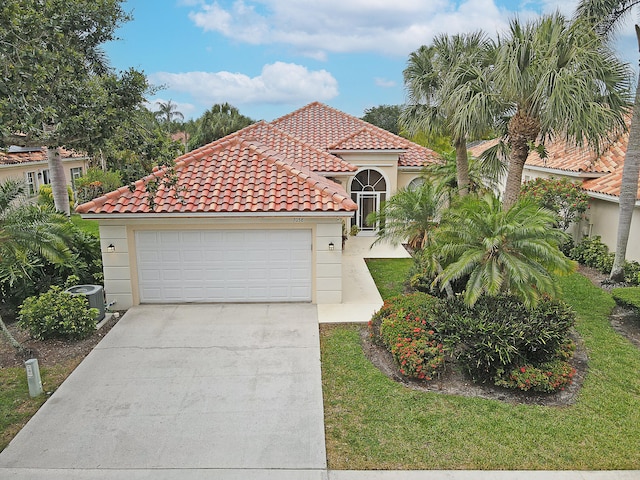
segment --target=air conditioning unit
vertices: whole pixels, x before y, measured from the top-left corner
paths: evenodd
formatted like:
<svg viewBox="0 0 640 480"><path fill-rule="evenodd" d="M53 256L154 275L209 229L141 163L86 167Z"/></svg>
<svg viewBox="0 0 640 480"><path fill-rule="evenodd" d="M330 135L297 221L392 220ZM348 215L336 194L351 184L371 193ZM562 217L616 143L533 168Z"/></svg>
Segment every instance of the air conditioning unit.
<svg viewBox="0 0 640 480"><path fill-rule="evenodd" d="M100 285L78 285L69 288L65 291L74 295L82 295L87 298L90 308L96 308L99 312L96 318L98 322L105 318L105 300L103 287Z"/></svg>

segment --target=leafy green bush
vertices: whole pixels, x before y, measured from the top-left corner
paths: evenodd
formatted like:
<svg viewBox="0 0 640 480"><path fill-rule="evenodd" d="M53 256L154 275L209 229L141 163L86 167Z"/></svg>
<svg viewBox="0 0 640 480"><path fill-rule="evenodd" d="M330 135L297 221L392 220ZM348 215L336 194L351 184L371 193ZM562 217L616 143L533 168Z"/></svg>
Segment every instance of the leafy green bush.
<svg viewBox="0 0 640 480"><path fill-rule="evenodd" d="M571 384L576 371L568 362L561 360L554 360L537 366L529 365L517 366L509 370L502 368L498 369L494 381L495 385L510 388L518 389L523 391L552 392L559 390L564 390L565 387Z"/></svg>
<svg viewBox="0 0 640 480"><path fill-rule="evenodd" d="M464 370L476 381L485 381L494 379L500 369L509 370L519 365L531 364L535 366L553 360L559 356L562 348L568 341L569 330L575 322L575 313L562 302L542 298L536 307L530 309L513 297L503 294L496 297L482 296L473 307L466 306L460 298L441 300L433 307L433 326Z"/></svg>
<svg viewBox="0 0 640 480"><path fill-rule="evenodd" d="M30 297L26 299L20 309L19 326L27 330L36 339L46 339L60 337L74 339L84 338L94 331L96 327L96 319L99 313L97 309L89 307L87 299L83 296L71 294L63 291L60 287L52 286L48 291L36 297Z"/></svg>
<svg viewBox="0 0 640 480"><path fill-rule="evenodd" d="M611 291L613 297L617 304L635 309L636 311L640 312L640 287L624 287L622 288L616 288Z"/></svg>
<svg viewBox="0 0 640 480"><path fill-rule="evenodd" d="M437 275L436 267L425 252L421 252L416 254L414 263L408 273L408 284L415 291L427 293L435 297L444 298L448 294L437 285L434 288L433 283ZM460 278L450 283L454 293L460 293L465 290L469 275L465 275Z"/></svg>
<svg viewBox="0 0 640 480"><path fill-rule="evenodd" d="M578 221L588 208L589 197L579 184L575 184L567 179L543 178L537 178L523 184L521 190L521 196L532 199L541 206L554 212L557 216L557 226L565 232L572 223Z"/></svg>
<svg viewBox="0 0 640 480"><path fill-rule="evenodd" d="M608 248L601 240L601 236L595 236L591 237L586 237L579 243L575 247L570 250L569 255L570 258L577 261L582 264L596 269L603 273L610 273L613 265L615 254L609 252ZM632 285L640 285L640 263L633 261L625 261L623 267L625 283Z"/></svg>
<svg viewBox="0 0 640 480"><path fill-rule="evenodd" d="M75 186L77 190L79 203L84 203L117 189L123 185L122 178L119 172L115 171L104 171L99 168L89 168L85 175L75 180Z"/></svg>
<svg viewBox="0 0 640 480"><path fill-rule="evenodd" d="M37 202L41 205L48 205L54 208L54 201L53 196L52 189L51 185L42 185L39 190ZM69 186L67 186L67 190L69 198L70 205L74 205L74 194L72 188Z"/></svg>

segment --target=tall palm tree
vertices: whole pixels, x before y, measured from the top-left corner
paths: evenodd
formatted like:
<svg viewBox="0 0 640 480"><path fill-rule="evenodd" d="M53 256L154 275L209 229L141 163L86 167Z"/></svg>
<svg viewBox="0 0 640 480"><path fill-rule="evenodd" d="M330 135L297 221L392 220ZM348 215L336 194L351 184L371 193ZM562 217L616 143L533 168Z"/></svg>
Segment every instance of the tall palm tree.
<svg viewBox="0 0 640 480"><path fill-rule="evenodd" d="M63 264L71 261L71 253L67 247L72 235L72 225L64 214L55 211L49 207L40 206L29 203L17 203L19 199L25 192L24 184L11 180L0 183L0 282L6 282L10 286L21 277L30 275L40 264L37 256L41 256L53 263ZM18 349L23 348L10 333L0 316L0 328L13 346Z"/></svg>
<svg viewBox="0 0 640 480"><path fill-rule="evenodd" d="M629 99L629 68L615 57L610 49L595 32L592 26L582 21L570 22L557 13L525 24L516 19L511 22L509 31L505 38L499 40L492 83L495 93L503 103L503 113L507 117L506 134L510 152L508 172L503 200L507 208L515 203L519 195L523 168L531 147L538 141L558 137L579 144L586 142L597 149L612 132L620 132L624 127L624 115Z"/></svg>
<svg viewBox="0 0 640 480"><path fill-rule="evenodd" d="M556 295L557 283L553 277L553 273L570 273L574 268L574 263L562 254L558 246L566 234L552 227L556 219L554 213L523 199L507 209L494 194L488 194L481 198L469 196L447 211L438 229L431 249L439 255L444 269L435 281L443 285L469 275L464 294L465 303L472 305L484 294L494 296L502 292L508 292L522 299L526 305L534 305L542 294Z"/></svg>
<svg viewBox="0 0 640 480"><path fill-rule="evenodd" d="M169 127L175 119L184 120L184 116L183 113L177 110L177 105L170 100L166 102L157 101L158 109L155 113L156 118Z"/></svg>
<svg viewBox="0 0 640 480"><path fill-rule="evenodd" d="M379 212L372 212L367 218L368 224L376 224L380 226L374 243L385 242L396 244L404 241L408 241L409 246L415 250L420 250L429 244L432 232L437 226L439 216L444 207L446 198L444 191L427 182L415 188L407 188L401 189L383 204Z"/></svg>
<svg viewBox="0 0 640 480"><path fill-rule="evenodd" d="M616 248L614 261L610 275L610 279L614 281L624 281L624 267L632 217L637 197L640 168L640 75L639 73L629 135L629 139L624 163L619 201L619 212ZM582 0L578 7L577 12L578 17L594 23L597 31L607 38L613 34L631 12L634 6L640 5L640 0ZM640 51L640 29L636 24L635 29Z"/></svg>
<svg viewBox="0 0 640 480"><path fill-rule="evenodd" d="M451 137L456 153L457 184L460 195L468 194L469 178L466 143L469 139L484 133L493 120L487 70L492 58L492 45L483 32L477 32L454 36L442 35L435 38L432 45L421 47L410 55L407 66L403 73L408 97L408 106L404 109L400 120L402 125L409 133L414 135L422 131L437 135L445 135Z"/></svg>

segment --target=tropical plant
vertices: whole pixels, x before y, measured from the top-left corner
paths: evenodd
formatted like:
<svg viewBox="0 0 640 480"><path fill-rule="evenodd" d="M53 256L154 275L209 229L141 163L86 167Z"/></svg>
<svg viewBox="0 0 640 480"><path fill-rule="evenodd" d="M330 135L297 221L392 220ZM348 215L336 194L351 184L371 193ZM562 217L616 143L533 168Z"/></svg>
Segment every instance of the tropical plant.
<svg viewBox="0 0 640 480"><path fill-rule="evenodd" d="M42 263L41 258L58 265L71 261L72 255L66 244L72 234L72 225L65 216L57 213L51 208L19 202L21 196L25 195L25 185L11 179L0 184L0 291L2 295L1 307L9 296L7 291L22 278L30 277ZM0 315L0 327L11 344L18 349L23 349L9 332Z"/></svg>
<svg viewBox="0 0 640 480"><path fill-rule="evenodd" d="M89 168L85 174L75 180L75 185L78 197L78 203L82 203L87 202L95 198L117 189L123 185L120 173L116 171L105 171L99 168Z"/></svg>
<svg viewBox="0 0 640 480"><path fill-rule="evenodd" d="M483 134L493 123L492 95L488 84L488 68L492 62L492 44L481 31L468 34L448 36L442 35L435 38L432 45L422 47L410 54L408 65L403 73L405 85L408 95L408 105L402 113L400 123L412 136L423 130L431 135L450 137L456 152L457 183L460 194L464 195L468 192L469 184L467 153L467 141Z"/></svg>
<svg viewBox="0 0 640 480"><path fill-rule="evenodd" d="M374 243L387 242L394 244L406 241L413 250L421 250L430 243L430 235L438 224L439 215L443 209L445 198L444 191L429 183L424 183L416 188L402 188L387 201L382 204L379 212L373 212L367 216L366 222L372 225L379 225L377 237Z"/></svg>
<svg viewBox="0 0 640 480"><path fill-rule="evenodd" d="M254 123L254 120L241 114L237 108L227 103L222 104L215 104L198 119L196 121L196 131L191 133L191 138L189 142L190 149L193 149L205 145Z"/></svg>
<svg viewBox="0 0 640 480"><path fill-rule="evenodd" d="M637 199L640 170L640 75L639 73L629 134L628 144L625 156L619 199L618 227L615 257L610 273L610 280L615 281L622 281L624 277L624 268L632 218ZM633 10L636 5L640 5L640 0L582 0L578 6L577 13L579 18L583 18L595 25L597 31L607 39L622 26L624 21ZM636 24L635 31L640 51L640 28Z"/></svg>
<svg viewBox="0 0 640 480"><path fill-rule="evenodd" d="M541 178L537 178L523 184L521 191L521 196L525 198L529 198L537 203L541 206L550 210L556 213L558 218L557 225L561 230L566 231L572 223L578 220L587 210L589 206L589 197L579 184L575 184L567 179Z"/></svg>
<svg viewBox="0 0 640 480"><path fill-rule="evenodd" d="M436 277L436 282L443 286L465 276L469 276L464 293L464 301L471 306L483 295L495 296L507 292L522 300L527 305L535 305L542 295L555 296L558 292L555 274L571 273L576 265L563 255L558 247L567 234L553 227L556 220L554 213L526 200L521 200L507 209L494 194L487 194L481 198L467 197L446 212L438 229L430 250L433 256L439 258L444 270Z"/></svg>
<svg viewBox="0 0 640 480"><path fill-rule="evenodd" d="M130 20L121 7L122 0L69 0L65 1L19 0L3 0L0 4L0 65L4 66L0 79L0 143L46 147L54 199L56 209L68 216L70 212L64 171L59 150L60 146L85 150L90 154L94 154L131 111L144 102L148 84L145 75L132 69L117 74L110 69L101 45L115 39L115 32L122 22Z"/></svg>
<svg viewBox="0 0 640 480"><path fill-rule="evenodd" d="M170 129L176 119L184 120L184 116L183 113L177 110L177 105L170 100L166 101L168 102L157 101L158 110L154 112L156 118L162 123L169 129Z"/></svg>
<svg viewBox="0 0 640 480"><path fill-rule="evenodd" d="M609 47L587 22L579 21L570 23L561 14L557 13L525 24L514 18L507 33L498 43L491 84L493 92L502 103L504 136L509 147L509 165L503 200L507 209L515 204L519 196L523 168L530 150L536 142L552 138L561 138L579 145L586 142L597 150L612 132L618 133L624 129L624 116L629 103L629 68L616 58Z"/></svg>
<svg viewBox="0 0 640 480"><path fill-rule="evenodd" d="M459 191L458 184L457 163L455 152L441 154L443 161L438 163L430 163L423 168L422 175L427 182L431 182L447 192L448 199L452 201ZM473 157L467 159L468 171L468 191L472 193L479 193L487 189L487 184L491 184L487 177L491 175L483 171L484 164Z"/></svg>

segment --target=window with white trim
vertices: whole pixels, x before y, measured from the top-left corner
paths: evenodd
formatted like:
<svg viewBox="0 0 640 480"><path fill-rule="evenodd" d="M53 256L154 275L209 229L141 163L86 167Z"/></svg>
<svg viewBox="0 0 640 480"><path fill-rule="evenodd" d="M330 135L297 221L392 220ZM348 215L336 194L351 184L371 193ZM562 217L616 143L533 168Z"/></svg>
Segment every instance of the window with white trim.
<svg viewBox="0 0 640 480"><path fill-rule="evenodd" d="M75 185L75 180L80 177L81 177L83 173L82 171L82 167L75 167L70 169L71 179L72 185L76 186Z"/></svg>
<svg viewBox="0 0 640 480"><path fill-rule="evenodd" d="M33 196L37 193L36 190L36 173L34 172L26 172L25 175L25 180L27 187L27 192L29 196Z"/></svg>

